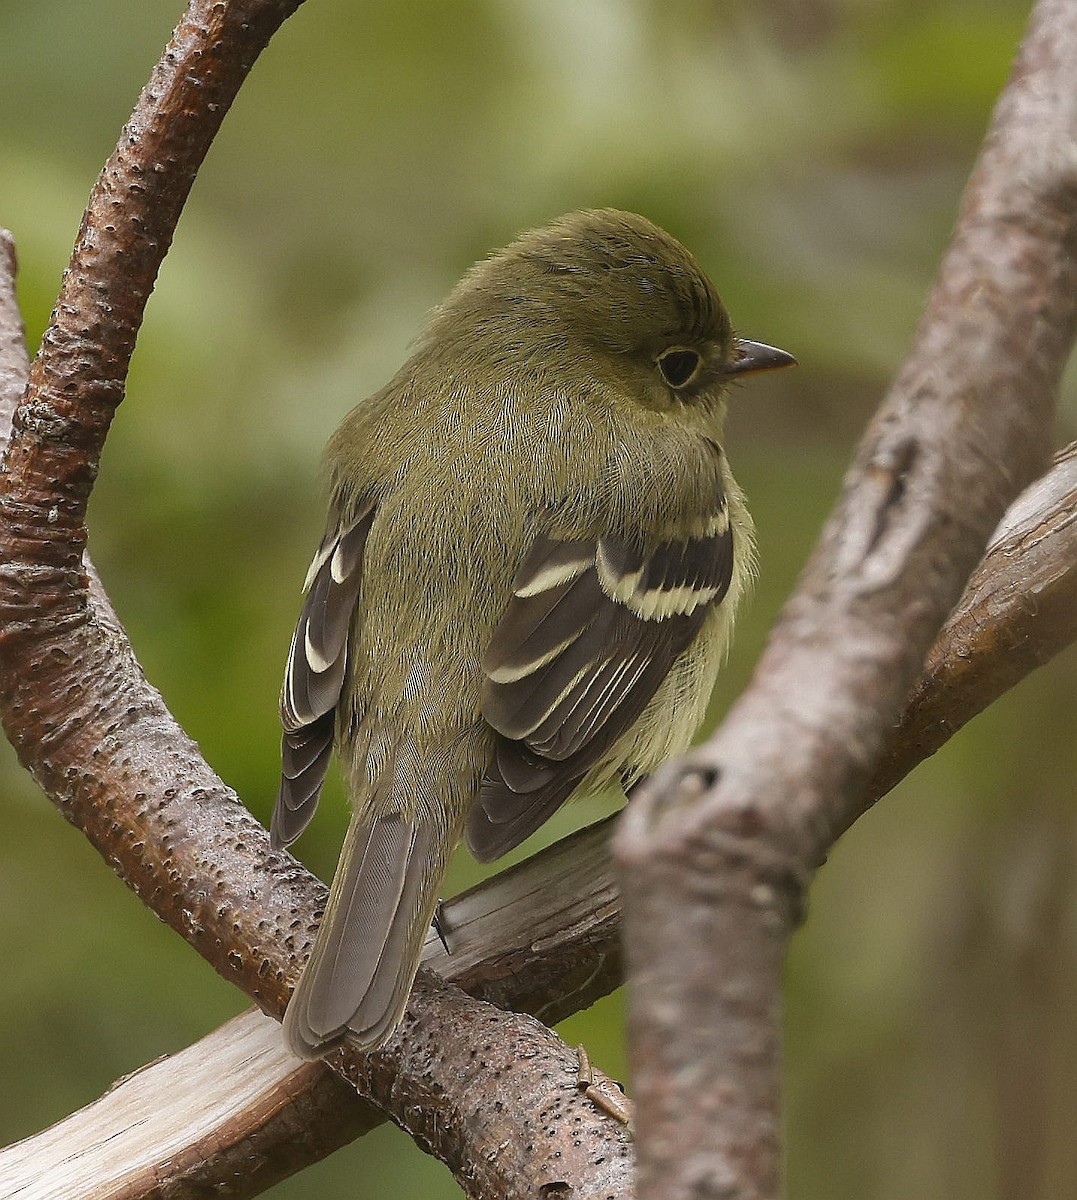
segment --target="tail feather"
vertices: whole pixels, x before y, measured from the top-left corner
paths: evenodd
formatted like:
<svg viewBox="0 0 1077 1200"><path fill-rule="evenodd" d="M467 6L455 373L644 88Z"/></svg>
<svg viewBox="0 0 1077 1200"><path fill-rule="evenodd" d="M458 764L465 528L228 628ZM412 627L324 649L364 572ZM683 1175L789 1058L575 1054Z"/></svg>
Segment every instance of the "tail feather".
<svg viewBox="0 0 1077 1200"><path fill-rule="evenodd" d="M433 836L429 824L423 824L414 830L411 857L414 868L405 873L398 912L415 914L414 921L394 920L388 928L383 949L369 987L349 1023L351 1038L359 1044L369 1046L380 1044L396 1025L405 1008L428 931L438 901L444 868L444 853L436 866L432 862Z"/></svg>
<svg viewBox="0 0 1077 1200"><path fill-rule="evenodd" d="M303 1058L318 1058L344 1040L362 1049L373 1049L386 1039L402 1015L420 959L425 936L435 908L451 842L426 819L396 813L364 819L353 815L312 955L286 1011L284 1033L292 1052Z"/></svg>

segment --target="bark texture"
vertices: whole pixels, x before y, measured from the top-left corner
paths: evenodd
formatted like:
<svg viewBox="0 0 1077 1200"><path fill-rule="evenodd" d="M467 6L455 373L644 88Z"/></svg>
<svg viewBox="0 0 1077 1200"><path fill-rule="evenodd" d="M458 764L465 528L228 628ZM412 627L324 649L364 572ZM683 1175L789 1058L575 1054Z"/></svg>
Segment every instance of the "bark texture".
<svg viewBox="0 0 1077 1200"><path fill-rule="evenodd" d="M863 806L864 789L928 651L1006 506L1044 468L1059 380L1077 317L1077 7L1065 0L1040 0L963 200L958 225L906 362L862 441L835 512L774 632L749 688L710 743L655 778L628 810L615 842L625 904L631 1040L638 1114L641 1196L770 1198L779 1195L780 1003L785 953L812 871Z"/></svg>
<svg viewBox="0 0 1077 1200"><path fill-rule="evenodd" d="M5 683L0 705L7 736L39 784L141 898L265 1011L279 1018L309 948L326 889L289 855L271 852L267 833L209 768L143 676L129 644L110 611L95 600L85 562L85 512L107 431L119 402L148 296L196 173L235 94L270 35L299 4L265 0L192 0L93 189L53 316L15 416L0 475L0 671ZM427 973L415 989L409 1020L388 1049L370 1059L339 1055L335 1067L457 1173L465 1185L508 1195L550 1164L581 1196L609 1189L625 1142L624 1130L577 1093L574 1071L560 1072L567 1050L556 1036L527 1017L504 1013L439 984ZM532 1098L541 1094L550 1119L506 1141L503 1112L525 1088L515 1058L524 1044ZM470 1073L481 1067L502 1084L475 1089ZM482 1045L466 1049L457 1031L482 1028ZM453 1033L438 1041L439 1022ZM422 1054L407 1040L421 1035Z"/></svg>

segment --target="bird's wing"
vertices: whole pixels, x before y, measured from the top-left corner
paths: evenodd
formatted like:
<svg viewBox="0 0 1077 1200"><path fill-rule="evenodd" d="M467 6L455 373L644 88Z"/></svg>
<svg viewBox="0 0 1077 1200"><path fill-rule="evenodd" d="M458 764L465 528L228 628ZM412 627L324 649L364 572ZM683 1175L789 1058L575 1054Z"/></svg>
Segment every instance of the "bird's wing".
<svg viewBox="0 0 1077 1200"><path fill-rule="evenodd" d="M361 583L364 550L375 511L374 501L369 499L346 517L334 506L330 513L328 530L311 565L305 585L306 597L291 643L280 700L280 715L284 731L282 741L282 777L271 824L271 838L274 848L288 847L304 830L315 812L327 770L334 740L336 716L347 668L348 645Z"/></svg>
<svg viewBox="0 0 1077 1200"><path fill-rule="evenodd" d="M551 815L642 713L675 662L699 632L709 611L723 600L732 579L734 544L724 495L711 514L687 534L641 550L624 538L560 539L548 533L538 536L516 575L512 598L484 656L483 718L497 731L496 750L468 819L466 840L475 856L486 862L512 849Z"/></svg>

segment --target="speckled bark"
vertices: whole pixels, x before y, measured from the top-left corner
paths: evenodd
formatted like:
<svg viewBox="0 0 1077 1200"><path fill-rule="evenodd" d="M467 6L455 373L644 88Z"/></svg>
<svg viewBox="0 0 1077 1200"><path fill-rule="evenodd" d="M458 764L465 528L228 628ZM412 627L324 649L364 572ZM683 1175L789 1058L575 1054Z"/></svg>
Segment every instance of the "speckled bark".
<svg viewBox="0 0 1077 1200"><path fill-rule="evenodd" d="M928 658L928 665L865 797L865 807L998 694L1077 637L1077 447L1072 447L1012 506ZM441 975L502 1006L533 1012L552 1022L609 992L620 980L619 901L606 848L612 818L575 835L447 903L445 917L455 952L450 959L431 938L427 959ZM210 1135L197 1122L190 1132L190 1151L177 1157L169 1147L152 1166L129 1165L128 1195L143 1196L147 1178L158 1179L175 1200L216 1188L222 1195L251 1196L361 1134L383 1118L327 1069L281 1061L268 1100L230 1104ZM100 1147L121 1155L123 1118L111 1109L130 1084L111 1091L91 1135L80 1134L87 1112L52 1130L12 1151L0 1151L0 1172L20 1170L28 1180L83 1162L77 1196L90 1200ZM0 259L0 436L26 380L26 359L9 271ZM209 1045L202 1056L194 1046L175 1064L181 1080L191 1085L199 1071L201 1095L220 1088L219 1069L243 1092L250 1064L248 1040L241 1065L226 1060L232 1044ZM154 1123L172 1130L181 1119L169 1109L186 1101L161 1064L161 1093L153 1103ZM142 1148L153 1137L141 1097L136 1102Z"/></svg>
<svg viewBox="0 0 1077 1200"><path fill-rule="evenodd" d="M93 827L92 840L141 895L211 956L234 934L229 884L251 897L271 886L261 868L262 829L204 764L194 744L176 728L157 693L145 683L125 637L95 613L82 560L86 540L84 516L104 439L119 401L144 307L191 184L222 118L255 58L277 26L297 4L194 2L181 21L91 195L57 305L31 372L27 396L16 412L0 479L0 662L4 675L4 719L9 738L37 780L75 824ZM272 1004L265 962L255 954L226 956L217 966ZM280 859L272 876L282 880L291 913L304 911L320 892L292 864ZM181 844L213 828L213 834L191 860ZM282 936L296 917L267 922ZM229 873L239 861L242 881ZM273 985L280 991L283 967Z"/></svg>
<svg viewBox="0 0 1077 1200"><path fill-rule="evenodd" d="M432 998L430 976L420 976L403 1023L392 1044L406 1046L404 1071L398 1070L397 1053L355 1057L343 1072L365 1094L379 1095L390 1089L396 1105L409 1116L408 1130L423 1147L458 1165L455 1176L470 1196L514 1200L546 1196L578 1200L618 1200L633 1195L634 1158L630 1133L577 1090L577 1055L562 1043L552 1046L549 1030L533 1018L502 1013L491 1006L480 1006L456 989L438 988L436 1010Z"/></svg>
<svg viewBox="0 0 1077 1200"><path fill-rule="evenodd" d="M94 189L56 307L15 419L0 478L0 668L4 727L25 765L70 821L81 827L121 877L221 973L279 1018L308 948L326 890L289 856L270 852L267 834L207 766L144 678L122 631L93 595L84 564L85 512L105 436L119 401L144 307L188 191L221 120L261 48L299 2L192 0ZM370 1088L368 1095L467 1181L481 1178L484 1191L508 1195L551 1160L578 1195L600 1195L624 1175L614 1148L624 1145L623 1130L607 1117L587 1125L588 1145L577 1138L575 1076L541 1064L558 1062L567 1051L554 1035L525 1017L506 1014L440 985L423 975L408 1021L431 1041L439 1024L482 1024L486 1049L455 1062L444 1052L416 1061L403 1038L369 1061L340 1059L338 1067ZM559 1085L570 1105L534 1131L535 1141L504 1141L503 1111L516 1107L522 1071L507 1072L521 1038L528 1040L529 1066L551 1094ZM465 1065L503 1072L505 1083L462 1091ZM449 1113L467 1113L466 1125L451 1129ZM416 1106L433 1096L439 1108L427 1113Z"/></svg>
<svg viewBox="0 0 1077 1200"><path fill-rule="evenodd" d="M629 809L615 843L624 892L633 1066L639 1124L640 1194L649 1198L728 1197L757 1200L779 1195L780 993L785 952L811 871L860 808L867 781L932 643L1005 507L1044 465L1059 377L1073 340L1077 295L1077 6L1067 0L1041 0L965 196L958 226L906 363L865 436L834 513L748 689L712 742L657 778Z"/></svg>
<svg viewBox="0 0 1077 1200"><path fill-rule="evenodd" d="M294 972L289 951L304 955L323 889L289 858L269 856L264 833L202 761L146 683L82 556L82 513L145 301L186 191L231 95L266 38L295 4L193 4L96 191L19 430L0 499L0 663L7 720L18 736L23 759L122 875L223 972L278 1015ZM956 254L994 271L992 236L1004 225L1012 254L1008 276L983 282L959 272L925 324L921 353L942 353L947 383L964 382L952 400L931 376L904 383L910 398L882 420L857 478L876 494L873 504L849 503L831 531L830 561L807 577L811 599L792 611L766 665L787 683L814 638L837 637L851 608L853 628L869 630L888 602L876 600L924 549L908 521L931 506L941 478L953 483L954 424L977 424L971 448L995 476L971 514L944 512L967 543L1035 461L1035 422L978 421L983 394L1007 404L1024 367L1042 419L1044 385L1067 334L1056 291L1072 281L1071 183L1051 159L1074 145L1069 136L1029 137L1012 207L974 187ZM718 821L675 866L686 902L671 922L700 965L666 993L672 1007L653 1028L686 1039L680 1073L643 1085L651 1111L675 1115L686 1088L714 1077L715 1060L729 1068L716 1091L693 1095L681 1162L660 1180L674 1194L768 1194L738 1190L744 1180L773 1180L777 989L784 944L813 855L864 806L848 792L823 797L809 776L804 789L741 805L734 788L703 809ZM408 1018L408 1045L339 1066L454 1167L472 1194L608 1195L626 1192L629 1152L622 1133L574 1092L574 1056L533 1022L496 1013L423 978ZM1004 584L970 591L971 616L948 626L953 643L934 656L907 723L921 719L923 741L893 750L868 791L873 796L1013 680L1073 637L1073 564L1060 571L1050 547L1072 547L1073 505L1005 548L1025 556ZM501 907L474 892L449 909L462 937L503 910L506 941L488 960L466 940L471 986L505 1004L542 1006L551 1020L608 989L618 978L616 891L604 871L600 834L592 834L586 870L606 889L597 901L578 900L539 941L526 935L534 877ZM249 1173L247 1196L348 1137L340 1089L310 1082L310 1107L298 1096L234 1142L220 1170ZM1048 75L1072 32L1061 24L1042 43L1029 45L1019 74L1026 134L1059 117ZM957 350L975 350L978 332L989 365L1011 313L998 301L1019 298L1024 285L1032 306L1000 342L1016 359L978 382ZM907 424L937 405L957 405L939 457L923 458ZM0 318L0 391L19 371L18 322ZM193 1190L223 1186L200 1145L180 1165ZM718 766L740 787L737 753L724 757L721 740L686 781L689 791ZM713 1040L707 1011L700 1021L674 1019L685 996L728 1016L727 1033ZM804 739L825 742L825 702L799 709L794 698L774 711L809 718ZM1033 618L1020 583L1032 560L1046 564L1036 595L1047 624ZM732 938L717 985L704 950ZM859 670L870 676L883 643L867 638ZM1014 157L1004 111L992 154ZM957 298L967 326L937 336ZM727 1126L725 1140L693 1140L699 1124ZM869 765L834 763L834 778L851 780ZM1015 441L1029 444L1010 479L1007 454ZM576 886L574 871L552 870L550 887ZM914 614L898 614L889 641L900 640ZM869 760L877 712L871 712L861 748ZM655 1042L657 1071L666 1068L669 1049ZM355 1104L355 1133L372 1118ZM1040 22L1055 20L1059 6L1043 5ZM943 563L944 583L963 568ZM654 1146L670 1131L659 1121Z"/></svg>

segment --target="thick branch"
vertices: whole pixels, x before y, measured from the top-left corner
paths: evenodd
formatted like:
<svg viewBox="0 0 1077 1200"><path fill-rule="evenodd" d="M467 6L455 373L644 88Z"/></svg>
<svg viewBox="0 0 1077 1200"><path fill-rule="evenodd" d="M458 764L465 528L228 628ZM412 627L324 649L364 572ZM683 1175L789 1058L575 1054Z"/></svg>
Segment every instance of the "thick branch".
<svg viewBox="0 0 1077 1200"><path fill-rule="evenodd" d="M0 1180L22 1200L202 1200L209 1195L239 1199L256 1195L297 1169L324 1156L383 1119L374 1109L358 1103L353 1089L321 1064L302 1063L284 1050L275 1021L251 1011L236 1018L180 1054L148 1066L52 1129L0 1152ZM503 1138L532 1137L539 1155L526 1179L508 1193L485 1191L488 1180L473 1181L472 1192L485 1195L552 1196L574 1194L538 1125L572 1123L576 1114L558 1080L545 1080L527 1068L534 1046L518 1040L514 1073L502 1086L523 1088L524 1106L506 1105L498 1116L496 1133ZM629 1195L631 1160L626 1136L598 1152L615 1155L605 1191L582 1193ZM470 1085L485 1089L492 1085L479 1064L470 1066ZM576 1060L570 1055L561 1065L574 1081ZM444 1120L441 1104L432 1101L425 1108ZM587 1125L575 1124L575 1137L588 1137Z"/></svg>
<svg viewBox="0 0 1077 1200"><path fill-rule="evenodd" d="M352 1110L360 1108L374 1122L380 1119L369 1106L360 1106L352 1088L319 1064L302 1063L286 1052L276 1023L260 1013L248 1011L181 1053L156 1062L129 1076L96 1101L43 1133L0 1151L0 1175L7 1195L29 1200L199 1200L208 1195L241 1197L257 1195L303 1165L325 1156L354 1137ZM206 1163L213 1164L212 1177L206 1177Z"/></svg>
<svg viewBox="0 0 1077 1200"><path fill-rule="evenodd" d="M0 1153L0 1178L26 1182L26 1200L63 1193L67 1200L124 1200L145 1195L145 1179L155 1179L173 1200L195 1199L227 1185L230 1197L249 1197L361 1135L385 1118L323 1065L303 1063L285 1052L276 1023L253 1011L231 1021L190 1048L124 1080L94 1104L38 1135ZM620 982L619 908L606 850L610 822L604 820L446 904L446 925L454 954L449 958L434 935L428 939L425 961L447 979L500 1004L556 1020L604 995ZM517 1112L516 1078L484 1078L481 1090L494 1106L512 1115ZM578 1137L578 1128L562 1121L558 1133ZM625 1168L624 1156L617 1150L618 1171Z"/></svg>
<svg viewBox="0 0 1077 1200"><path fill-rule="evenodd" d="M839 503L747 691L711 744L657 778L629 809L615 843L623 876L642 1195L772 1197L779 1192L780 985L788 936L798 920L805 882L837 834L857 813L871 771L939 629L1005 507L1043 464L1059 380L1077 321L1077 82L1077 7L1067 0L1041 0L964 198L959 223L906 364L865 437Z"/></svg>
<svg viewBox="0 0 1077 1200"><path fill-rule="evenodd" d="M72 728L82 717L79 706L85 699L78 689L70 692L71 676L48 662L50 649L56 659L67 653L70 642L66 636L48 640L29 618L35 603L35 589L40 581L49 582L40 569L58 566L52 560L42 563L32 542L54 532L56 524L71 523L73 515L79 514L75 543L83 535L80 526L79 490L77 486L70 494L60 494L65 505L48 506L48 488L34 494L38 511L30 512L23 529L17 523L27 514L14 503L4 515L11 525L5 534L25 535L24 554L17 564L23 570L6 572L0 583L6 617L16 613L25 623L13 632L16 640L10 661L8 655L12 641L0 647L4 660L29 665L39 662L49 684L60 684L65 691L54 692L44 688L37 700L42 698L53 705L30 715L30 721L41 720L55 736L37 760L40 778L54 781L70 816L89 815L91 826L96 827L95 839L121 859L128 876L145 874L144 888L156 891L161 900L162 881L169 880L169 886L176 889L175 905L181 904L188 882L201 902L205 900L206 880L198 878L197 871L187 874L192 865L209 864L221 877L213 876L213 887L221 886L221 910L217 912L217 919L207 932L218 941L213 951L219 961L228 961L227 972L240 972L243 962L253 961L265 966L266 972L273 972L273 958L258 959L259 938L271 938L280 930L272 928L272 913L267 928L260 928L247 919L245 895L228 886L226 873L235 863L225 854L218 858L212 836L206 842L203 860L187 845L177 845L157 862L146 862L143 843L137 840L152 833L152 829L162 830L178 842L203 835L216 819L212 805L219 805L218 816L231 831L235 845L224 846L238 855L245 862L261 853L257 830L247 826L230 806L219 782L207 771L182 792L169 787L169 762L159 775L137 777L143 751L132 741L133 754L124 763L119 738L126 735L124 725L130 725L132 733L141 736L146 731L159 741L157 757L168 760L169 755L185 757L191 749L185 739L173 740L178 735L160 703L160 698L131 678L122 679L113 691L101 698L106 702L99 715L104 719L95 726L97 733L107 731L109 743L103 751L102 768L106 768L109 776L99 791L87 790L86 780L77 774L78 759L72 751L94 754L96 747L89 737L71 742ZM50 436L72 430L81 436L88 431L85 441L90 451L81 458L77 454L70 457L75 475L81 467L91 473L96 467L96 454L92 450L92 421L86 422L76 414L77 404L70 403L74 391L63 386L50 395L47 377L44 381L44 394L49 397L44 407L28 407L19 440L24 454L22 468L25 482L33 472L27 465L36 454L38 474L48 477L42 465L57 449L50 444ZM125 771L134 790L147 783L158 790L146 791L139 803L152 810L149 816L161 816L161 822L142 822L143 811L136 806L132 823L124 824L129 815L122 804L121 788L116 787ZM82 616L91 627L91 635L102 641L106 647L118 646L123 659L132 672L136 669L124 644L112 641L116 632L102 629L102 613L91 606ZM208 807L201 818L185 809L185 801L192 789L197 792L199 784L205 784L204 801ZM75 383L79 372L77 339L67 343L66 352L73 363L72 374L54 373L55 381ZM317 900L317 894L303 892L302 881L296 882L289 877L284 886L296 884L289 900L296 906L292 912L301 912L300 905ZM105 428L119 391L104 389L100 411L94 418ZM121 822L110 840L105 825L114 820ZM35 701L33 688L24 691L23 703ZM71 554L78 546L67 546L65 563L72 562ZM94 808L97 796L102 798L103 809L95 815ZM200 920L205 914L194 907L191 914L193 920ZM99 655L95 661L105 661L110 671L115 665L113 661ZM90 279L90 287L100 291L101 280ZM230 923L229 905L235 905L235 921ZM84 373L89 384L94 371L89 368ZM172 876L156 874L162 870L172 871ZM150 291L151 276L145 286L145 295ZM277 880L265 884L266 889L275 887ZM265 1006L271 1008L276 1004L270 997ZM55 612L64 617L64 611L59 604ZM306 930L300 930L299 942L306 936ZM176 821L177 811L188 814ZM215 12L222 11L225 6L212 6ZM204 925L197 936L207 934ZM110 731L106 720L115 721ZM59 331L64 333L64 323L60 322ZM59 720L60 727L48 724ZM42 594L51 595L47 586ZM108 269L102 273L112 278ZM27 719L24 712L18 720ZM170 236L169 225L165 243ZM86 228L92 230L92 221ZM122 370L117 378L122 380Z"/></svg>
<svg viewBox="0 0 1077 1200"><path fill-rule="evenodd" d="M142 1194L139 1182L148 1170L180 1200L242 1176L246 1198L367 1131L381 1117L324 1067L311 1067L284 1054L275 1023L250 1012L177 1055L124 1082L95 1105L0 1155L0 1173L46 1188L63 1179L71 1200L92 1200L100 1178L128 1180L114 1200ZM944 628L865 800L870 803L949 735L992 701L1015 660L1028 671L1077 638L1077 443L1009 509L959 606ZM613 818L584 830L447 903L446 922L456 953L448 959L435 938L428 939L427 961L445 978L502 1006L533 1012L549 1022L586 1005L620 982L620 908L606 846ZM142 1112L135 1145L117 1134L127 1111ZM1030 591L1035 591L1037 617L1029 620ZM1031 589L1011 586L1022 579L1035 581ZM203 1098L193 1110L187 1095ZM144 1099L152 1081L153 1102Z"/></svg>
<svg viewBox="0 0 1077 1200"><path fill-rule="evenodd" d="M971 577L960 602L928 653L924 672L907 703L897 735L892 738L875 771L863 805L849 810L848 823L903 778L915 765L932 754L972 718L1037 667L1043 665L1077 639L1077 441L1058 454L1053 467L1015 500L993 536L985 558Z"/></svg>
<svg viewBox="0 0 1077 1200"><path fill-rule="evenodd" d="M61 294L15 422L0 484L0 705L8 736L37 781L145 902L270 1014L280 1017L325 899L325 889L289 856L271 853L266 833L213 773L144 680L123 633L92 602L83 565L85 509L103 443L123 385L146 300L193 179L224 113L262 46L296 4L260 0L193 0L92 193ZM378 1056L340 1056L333 1065L479 1192L514 1195L554 1171L580 1195L627 1189L625 1132L577 1093L569 1053L557 1038L530 1018L499 1012L423 975L400 1035ZM506 1099L510 1092L549 1117L534 1130ZM473 1086L477 1070L505 1081L505 1089Z"/></svg>

